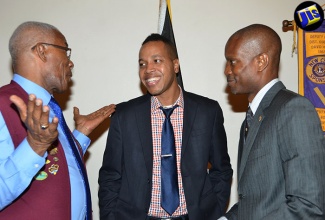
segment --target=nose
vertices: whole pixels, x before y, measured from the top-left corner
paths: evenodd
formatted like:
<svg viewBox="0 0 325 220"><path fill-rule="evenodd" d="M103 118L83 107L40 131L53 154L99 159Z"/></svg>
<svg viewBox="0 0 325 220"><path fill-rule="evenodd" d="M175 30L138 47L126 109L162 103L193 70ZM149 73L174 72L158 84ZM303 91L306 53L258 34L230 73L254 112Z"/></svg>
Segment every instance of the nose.
<svg viewBox="0 0 325 220"><path fill-rule="evenodd" d="M155 69L154 64L153 64L149 62L148 61L145 71L145 73L151 73L155 71Z"/></svg>
<svg viewBox="0 0 325 220"><path fill-rule="evenodd" d="M72 70L74 68L74 64L70 59L69 61L69 68Z"/></svg>
<svg viewBox="0 0 325 220"><path fill-rule="evenodd" d="M228 75L232 73L229 62L226 62L224 73L226 75Z"/></svg>

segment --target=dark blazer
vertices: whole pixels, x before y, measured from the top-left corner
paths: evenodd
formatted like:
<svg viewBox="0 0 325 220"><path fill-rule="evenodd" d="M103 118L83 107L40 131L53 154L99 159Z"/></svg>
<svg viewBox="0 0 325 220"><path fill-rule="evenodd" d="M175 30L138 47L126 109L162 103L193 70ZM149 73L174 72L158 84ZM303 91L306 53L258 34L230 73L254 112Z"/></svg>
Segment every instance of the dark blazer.
<svg viewBox="0 0 325 220"><path fill-rule="evenodd" d="M150 206L152 184L153 150L151 123L151 95L145 95L118 105L112 118L102 165L99 174L99 196L100 218L104 220L145 220ZM182 137L181 170L185 195L190 220L215 220L224 213L229 198L232 175L232 170L227 150L226 136L223 124L224 120L221 108L217 102L194 94L183 91L184 101L183 135ZM213 165L208 174L207 170L208 161Z"/></svg>
<svg viewBox="0 0 325 220"><path fill-rule="evenodd" d="M285 89L282 83L278 82L268 91L262 100L255 114L245 144L243 140L243 125L241 131L241 139L239 145L239 153L242 149L242 156L238 158L238 187L239 201L225 216L230 220L275 220L279 219L288 220L307 219L318 220L324 220L325 200L325 140L322 132L319 118L313 106L306 98Z"/></svg>

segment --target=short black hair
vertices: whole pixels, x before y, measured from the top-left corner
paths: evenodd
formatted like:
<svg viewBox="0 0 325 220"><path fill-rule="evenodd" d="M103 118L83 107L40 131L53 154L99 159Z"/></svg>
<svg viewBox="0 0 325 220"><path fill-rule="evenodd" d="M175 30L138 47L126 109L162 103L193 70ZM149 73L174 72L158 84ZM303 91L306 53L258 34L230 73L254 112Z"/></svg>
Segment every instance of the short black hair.
<svg viewBox="0 0 325 220"><path fill-rule="evenodd" d="M153 33L150 35L143 41L142 46L147 43L149 42L160 41L164 43L165 44L170 55L172 60L177 59L178 59L178 56L176 48L173 42L172 42L167 38L161 35L156 33Z"/></svg>

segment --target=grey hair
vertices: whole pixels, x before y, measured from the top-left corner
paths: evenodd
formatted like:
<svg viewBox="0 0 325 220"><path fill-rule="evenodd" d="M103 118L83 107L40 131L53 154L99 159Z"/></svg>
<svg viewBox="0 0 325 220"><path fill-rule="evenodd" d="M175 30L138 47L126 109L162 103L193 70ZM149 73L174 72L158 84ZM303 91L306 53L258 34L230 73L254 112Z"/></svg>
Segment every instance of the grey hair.
<svg viewBox="0 0 325 220"><path fill-rule="evenodd" d="M23 23L19 25L13 33L9 41L9 50L12 60L13 67L15 67L17 63L17 61L22 53L26 51L31 49L36 44L45 40L45 39L49 39L54 38L55 34L56 33L60 32L57 28L52 25L45 23L33 21L29 21Z"/></svg>

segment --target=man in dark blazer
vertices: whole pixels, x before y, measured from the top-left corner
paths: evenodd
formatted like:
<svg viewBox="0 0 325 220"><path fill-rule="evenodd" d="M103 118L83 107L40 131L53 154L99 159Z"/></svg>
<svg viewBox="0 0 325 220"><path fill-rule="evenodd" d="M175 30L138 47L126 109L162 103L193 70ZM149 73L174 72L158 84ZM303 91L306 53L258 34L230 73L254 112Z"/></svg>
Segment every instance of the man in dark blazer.
<svg viewBox="0 0 325 220"><path fill-rule="evenodd" d="M247 123L248 117L241 127L238 158L238 188L239 200L225 216L230 220L276 220L280 219L285 220L310 219L315 220L325 219L324 213L325 209L325 140L322 132L319 118L312 104L305 98L286 89L284 85L279 81L278 76L281 48L281 40L275 31L265 25L255 24L239 30L230 37L225 48L225 55L227 62L225 69L228 84L234 94L247 94L250 107L253 113L253 118L248 127Z"/></svg>
<svg viewBox="0 0 325 220"><path fill-rule="evenodd" d="M112 119L102 166L99 173L99 196L100 218L104 220L124 220L169 219L214 220L224 214L229 197L232 175L232 170L227 150L226 136L223 124L223 114L219 105L216 101L184 91L177 84L176 75L179 70L179 63L175 47L169 40L159 34L151 34L143 43L139 53L139 78L148 91L148 94L118 105ZM173 213L168 214L161 206L160 196L161 168L161 141L162 125L165 118L160 106L170 107L178 105L174 110L170 118L175 134L175 138L179 195L179 205ZM207 172L209 162L211 166Z"/></svg>

